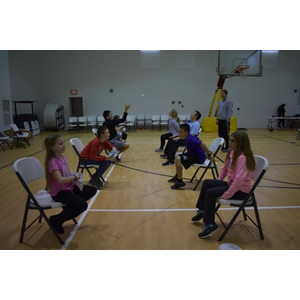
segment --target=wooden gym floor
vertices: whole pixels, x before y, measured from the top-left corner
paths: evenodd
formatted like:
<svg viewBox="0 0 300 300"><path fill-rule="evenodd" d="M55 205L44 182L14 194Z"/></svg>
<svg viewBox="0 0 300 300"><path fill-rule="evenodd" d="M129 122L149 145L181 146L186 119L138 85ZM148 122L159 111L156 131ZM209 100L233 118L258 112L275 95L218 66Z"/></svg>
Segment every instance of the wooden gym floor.
<svg viewBox="0 0 300 300"><path fill-rule="evenodd" d="M31 156L38 158L43 166L45 153L42 147L43 140L51 132L45 132L30 139L31 147L12 149L8 149L4 152L0 148L0 167L1 189L0 212L0 249L30 250L35 249L95 249L102 250L151 249L217 250L222 243L233 243L245 250L282 249L290 250L300 249L300 178L299 174L300 158L300 141L296 139L297 130L275 130L271 133L265 129L249 129L248 132L254 154L265 156L269 160L270 166L256 191L265 240L260 240L258 230L250 221L244 222L241 215L222 242L217 241L224 229L221 224L220 229L209 238L202 240L196 235L203 229L203 223L192 224L190 220L196 211L195 206L201 187L193 192L194 183L188 183L195 169L192 167L183 174L187 184L183 189L172 190L168 181L175 173L175 167L162 167L163 161L154 150L159 147L159 136L167 130L140 130L128 132L128 141L130 148L121 157L121 163L112 166L105 175L107 181L104 186L89 203L88 210L77 218L79 224L75 226L70 220L64 224L65 232L62 236L66 243L62 246L44 221L40 224L36 223L25 233L24 242L19 244L19 238L26 197L24 190L12 169L12 165L15 160L22 157ZM62 131L58 133L65 138L66 150L65 155L68 160L71 171L75 171L77 160L69 142L71 137L79 137L86 145L93 137L92 132L70 133ZM201 132L201 139L209 146L217 134ZM229 221L233 213L232 209L220 211L225 221ZM44 188L46 181L42 181L32 187L35 191ZM45 212L49 216L59 211L49 210ZM36 212L30 211L29 220L36 216ZM210 170L204 178L211 178ZM221 153L219 158L224 159L226 154ZM85 182L89 179L84 171ZM219 170L222 164L219 160L218 164ZM216 223L220 223L216 217Z"/></svg>

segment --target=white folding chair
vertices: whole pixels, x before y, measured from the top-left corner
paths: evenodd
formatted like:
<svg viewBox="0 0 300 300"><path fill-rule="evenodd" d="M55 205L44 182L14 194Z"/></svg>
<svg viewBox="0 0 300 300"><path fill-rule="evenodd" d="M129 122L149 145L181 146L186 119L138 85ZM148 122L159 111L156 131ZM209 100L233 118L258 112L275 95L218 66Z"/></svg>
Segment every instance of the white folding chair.
<svg viewBox="0 0 300 300"><path fill-rule="evenodd" d="M145 121L145 130L149 124L150 126L152 122L152 114L146 114L144 119Z"/></svg>
<svg viewBox="0 0 300 300"><path fill-rule="evenodd" d="M77 131L78 129L78 117L70 117L69 120L68 128L69 130L70 131L75 128L76 128Z"/></svg>
<svg viewBox="0 0 300 300"><path fill-rule="evenodd" d="M103 124L105 120L103 116L99 115L97 118L97 124L98 126L102 126L102 124Z"/></svg>
<svg viewBox="0 0 300 300"><path fill-rule="evenodd" d="M134 115L128 115L126 119L126 128L131 129L129 128L133 128L134 131L136 128L136 116Z"/></svg>
<svg viewBox="0 0 300 300"><path fill-rule="evenodd" d="M0 132L0 146L5 153L5 149L3 145L5 144L10 148L8 149L12 149L12 148L9 144L9 140L11 140L11 138L7 136Z"/></svg>
<svg viewBox="0 0 300 300"><path fill-rule="evenodd" d="M159 130L160 128L160 115L153 115L152 118L151 129L154 130L152 129L156 126L158 126Z"/></svg>
<svg viewBox="0 0 300 300"><path fill-rule="evenodd" d="M30 137L30 136L29 132L23 132L18 128L16 124L12 123L14 124L10 124L10 127L12 131L13 135L13 139L12 148L14 144L16 147L20 144L26 149L24 142L29 146L30 146L30 144L28 140Z"/></svg>
<svg viewBox="0 0 300 300"><path fill-rule="evenodd" d="M79 138L72 138L71 140L70 138L70 143L75 152L78 157L79 161L77 165L77 173L81 168L81 172L82 174L85 169L89 174L91 179L98 189L102 189L94 179L91 172L90 173L90 169L95 168L96 170L99 166L98 165L88 164L85 163L80 154L84 148L84 146L82 142ZM105 182L104 178L101 176L102 181Z"/></svg>
<svg viewBox="0 0 300 300"><path fill-rule="evenodd" d="M44 210L63 207L66 205L60 202L55 202L51 197L46 190L41 190L34 194L29 187L30 183L40 179L45 179L45 171L39 161L39 160L33 157L27 157L16 160L13 165L13 170L17 176L27 193L27 197L21 231L19 242L22 243L24 237L25 231L33 225L38 219L40 224L43 218L49 226L60 243L64 245L64 242L52 225L44 211ZM34 210L39 211L39 215L27 226L27 219L29 210ZM73 219L73 223L77 224L77 220Z"/></svg>
<svg viewBox="0 0 300 300"><path fill-rule="evenodd" d="M146 128L145 120L145 116L140 114L137 116L137 127L141 127L142 125L142 127Z"/></svg>
<svg viewBox="0 0 300 300"><path fill-rule="evenodd" d="M237 218L241 211L243 215L245 221L247 221L247 216L253 224L258 228L260 234L260 238L264 240L264 237L257 206L257 199L255 196L254 192L263 177L269 166L269 162L265 157L254 155L255 163L255 170L251 172L250 176L253 181L254 182L250 191L244 199L237 200L235 199L220 199L216 208L216 214L225 228L224 231L219 239L221 242ZM229 206L238 207L238 209L231 220L229 224L226 226L220 216L218 212L221 205L225 205ZM255 222L246 212L246 207L253 207L256 218Z"/></svg>
<svg viewBox="0 0 300 300"><path fill-rule="evenodd" d="M88 133L88 118L85 116L80 116L82 117L78 117L78 124L79 128L82 127L82 128L86 128Z"/></svg>
<svg viewBox="0 0 300 300"><path fill-rule="evenodd" d="M180 120L179 124L180 122L180 125L186 123L186 116L184 115L178 115L178 116Z"/></svg>
<svg viewBox="0 0 300 300"><path fill-rule="evenodd" d="M87 118L88 122L88 126L89 128L91 127L95 127L97 124L97 117L95 116L88 116L88 120Z"/></svg>
<svg viewBox="0 0 300 300"><path fill-rule="evenodd" d="M217 164L216 162L212 162L208 159L207 158L203 164L198 164L196 163L192 165L192 166L197 168L195 172L190 181L191 182L195 179L198 172L202 167L204 170L201 176L197 182L193 190L196 190L199 184L206 173L209 169L212 171L213 178L216 179L218 176ZM216 138L214 140L209 148L209 150L212 154L215 159L217 155L225 141L223 138Z"/></svg>
<svg viewBox="0 0 300 300"><path fill-rule="evenodd" d="M167 129L168 128L169 120L170 119L169 116L164 114L165 115L161 115L160 118L160 130L164 125Z"/></svg>

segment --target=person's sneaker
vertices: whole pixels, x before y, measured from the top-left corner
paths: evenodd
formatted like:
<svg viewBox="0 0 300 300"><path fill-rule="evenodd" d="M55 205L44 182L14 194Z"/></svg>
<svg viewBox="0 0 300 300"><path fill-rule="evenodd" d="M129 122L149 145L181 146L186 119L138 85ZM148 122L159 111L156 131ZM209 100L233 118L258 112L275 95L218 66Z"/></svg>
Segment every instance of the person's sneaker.
<svg viewBox="0 0 300 300"><path fill-rule="evenodd" d="M154 151L156 152L162 152L163 150L164 149L159 148Z"/></svg>
<svg viewBox="0 0 300 300"><path fill-rule="evenodd" d="M173 161L168 161L164 163L163 162L162 166L174 166L175 165L174 161L172 162Z"/></svg>
<svg viewBox="0 0 300 300"><path fill-rule="evenodd" d="M160 158L165 159L166 158L166 154L162 154L164 155L160 155Z"/></svg>
<svg viewBox="0 0 300 300"><path fill-rule="evenodd" d="M92 180L89 180L88 184L96 187L101 189L103 186L103 182L98 179L94 180L90 179Z"/></svg>
<svg viewBox="0 0 300 300"><path fill-rule="evenodd" d="M196 214L191 220L191 221L196 222L200 221L203 217L204 216L203 211L202 213L199 209Z"/></svg>
<svg viewBox="0 0 300 300"><path fill-rule="evenodd" d="M223 149L222 152L227 153L229 150L230 149Z"/></svg>
<svg viewBox="0 0 300 300"><path fill-rule="evenodd" d="M210 236L210 235L218 230L219 230L220 227L215 223L214 223L212 227L209 227L209 225L205 225L205 226L202 232L198 234L198 237L201 238L206 238Z"/></svg>
<svg viewBox="0 0 300 300"><path fill-rule="evenodd" d="M121 160L117 155L114 159L115 161L120 162Z"/></svg>
<svg viewBox="0 0 300 300"><path fill-rule="evenodd" d="M64 230L61 223L60 223L56 217L57 216L51 216L49 219L50 222L54 228L57 232L57 233L62 234L64 233Z"/></svg>
<svg viewBox="0 0 300 300"><path fill-rule="evenodd" d="M172 183L173 182L177 182L178 179L176 174L174 177L168 180L168 182Z"/></svg>
<svg viewBox="0 0 300 300"><path fill-rule="evenodd" d="M179 183L178 181L173 185L170 187L173 189L177 189L181 187L184 187L186 184L183 182Z"/></svg>

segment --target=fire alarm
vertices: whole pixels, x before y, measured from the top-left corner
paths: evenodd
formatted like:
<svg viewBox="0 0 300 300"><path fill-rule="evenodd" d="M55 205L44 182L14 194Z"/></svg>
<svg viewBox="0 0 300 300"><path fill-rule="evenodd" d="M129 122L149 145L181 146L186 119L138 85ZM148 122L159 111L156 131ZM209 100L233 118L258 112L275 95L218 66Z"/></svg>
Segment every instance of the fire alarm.
<svg viewBox="0 0 300 300"><path fill-rule="evenodd" d="M72 89L71 91L71 95L77 95L77 90L76 89Z"/></svg>

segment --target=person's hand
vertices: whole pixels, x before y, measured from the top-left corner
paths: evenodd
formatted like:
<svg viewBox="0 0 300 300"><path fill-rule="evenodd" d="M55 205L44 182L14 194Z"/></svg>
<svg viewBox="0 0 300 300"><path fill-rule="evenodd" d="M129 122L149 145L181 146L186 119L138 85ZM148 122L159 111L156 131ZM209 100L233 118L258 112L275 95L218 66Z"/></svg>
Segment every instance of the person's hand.
<svg viewBox="0 0 300 300"><path fill-rule="evenodd" d="M173 137L173 141L178 141L179 139L179 137L175 137L174 139Z"/></svg>
<svg viewBox="0 0 300 300"><path fill-rule="evenodd" d="M132 105L125 104L125 112L129 112L128 111L131 106Z"/></svg>

